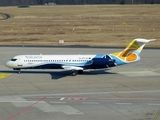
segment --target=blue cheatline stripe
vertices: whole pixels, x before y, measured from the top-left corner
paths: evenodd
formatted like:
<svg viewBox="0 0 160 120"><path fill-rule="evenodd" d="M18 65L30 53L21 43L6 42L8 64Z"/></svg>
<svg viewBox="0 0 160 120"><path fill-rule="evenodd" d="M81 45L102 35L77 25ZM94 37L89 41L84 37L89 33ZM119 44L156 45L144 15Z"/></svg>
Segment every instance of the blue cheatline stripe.
<svg viewBox="0 0 160 120"><path fill-rule="evenodd" d="M104 56L104 54L98 54L93 58L103 58Z"/></svg>
<svg viewBox="0 0 160 120"><path fill-rule="evenodd" d="M33 68L37 68L40 67L38 68L43 67L47 66L45 67L49 66L48 67L50 66L51 68L53 66L54 68L55 64L57 66L58 65L60 67L64 65L71 66L79 66L83 67L84 65L84 67L92 64L92 61L88 61L79 63L67 62L55 62L57 63L48 62L37 64L33 66L29 66L27 67L28 66L24 67L20 68L23 69L27 68L25 69L29 68L27 69L31 68L35 67Z"/></svg>
<svg viewBox="0 0 160 120"><path fill-rule="evenodd" d="M111 59L114 59L117 65L122 65L127 63L125 62L124 62L117 57L112 55L109 55L113 58Z"/></svg>
<svg viewBox="0 0 160 120"><path fill-rule="evenodd" d="M85 62L74 63L72 62L59 62L51 63L47 62L49 63L44 63L36 65L37 66L45 65L49 64L58 65L66 65L77 66L81 66L90 65L91 63L91 61L87 61Z"/></svg>

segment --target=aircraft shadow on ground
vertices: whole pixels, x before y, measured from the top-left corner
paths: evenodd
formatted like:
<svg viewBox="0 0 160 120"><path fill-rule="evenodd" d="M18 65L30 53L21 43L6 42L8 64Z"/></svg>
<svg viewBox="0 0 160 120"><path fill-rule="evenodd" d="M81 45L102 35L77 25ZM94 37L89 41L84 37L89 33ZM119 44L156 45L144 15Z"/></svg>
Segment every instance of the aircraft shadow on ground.
<svg viewBox="0 0 160 120"><path fill-rule="evenodd" d="M26 70L28 71L21 71L20 75L21 74L50 74L51 75L51 79L55 80L59 80L61 78L68 76L73 76L71 75L72 71L30 71ZM88 75L94 75L109 74L118 74L116 73L108 72L105 70L97 70L93 71L84 71L83 74L76 74L79 75L85 75L83 76ZM0 70L0 73L16 74L19 74L18 71L10 70Z"/></svg>

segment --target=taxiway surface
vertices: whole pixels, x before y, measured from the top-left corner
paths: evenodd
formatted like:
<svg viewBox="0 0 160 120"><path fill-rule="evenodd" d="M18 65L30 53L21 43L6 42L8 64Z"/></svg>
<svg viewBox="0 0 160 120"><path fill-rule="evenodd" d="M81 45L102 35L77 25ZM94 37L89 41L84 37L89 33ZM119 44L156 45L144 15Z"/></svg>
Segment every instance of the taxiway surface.
<svg viewBox="0 0 160 120"><path fill-rule="evenodd" d="M22 70L22 73L20 74L4 66L4 63L12 57L16 55L25 54L94 54L101 53L106 54L123 50L121 49L89 48L62 48L18 47L0 47L1 52L0 53L1 56L0 63L0 119L5 120L98 120L96 119L103 120L160 120L160 49L144 49L141 54L141 61L135 63L103 70L97 70L85 71L84 74L75 76L70 76L71 71L57 70Z"/></svg>

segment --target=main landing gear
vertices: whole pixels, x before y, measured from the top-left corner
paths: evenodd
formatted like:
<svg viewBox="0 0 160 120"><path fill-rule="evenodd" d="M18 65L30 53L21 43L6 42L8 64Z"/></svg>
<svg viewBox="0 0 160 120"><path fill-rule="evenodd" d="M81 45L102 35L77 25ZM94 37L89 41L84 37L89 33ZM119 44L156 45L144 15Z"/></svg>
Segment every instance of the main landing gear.
<svg viewBox="0 0 160 120"><path fill-rule="evenodd" d="M76 70L72 70L72 74L70 75L75 76L78 74L82 74L83 72L83 70L77 70L79 71Z"/></svg>

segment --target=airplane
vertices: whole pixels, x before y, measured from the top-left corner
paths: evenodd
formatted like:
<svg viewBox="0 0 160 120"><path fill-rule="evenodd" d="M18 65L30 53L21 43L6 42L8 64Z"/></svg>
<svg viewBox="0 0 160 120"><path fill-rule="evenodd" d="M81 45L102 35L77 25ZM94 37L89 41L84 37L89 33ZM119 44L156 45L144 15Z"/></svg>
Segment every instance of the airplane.
<svg viewBox="0 0 160 120"><path fill-rule="evenodd" d="M18 70L20 74L20 70L22 69L58 69L71 70L72 72L71 76L75 76L78 74L82 74L84 70L91 69L101 69L113 67L130 63L136 62L140 60L140 54L142 50L146 43L156 40L157 39L151 39L135 38L137 39L133 39L127 47L122 51L109 54L105 54L85 55L41 55L43 54L37 55L18 55L12 58L4 64L9 68L11 68L14 70Z"/></svg>

